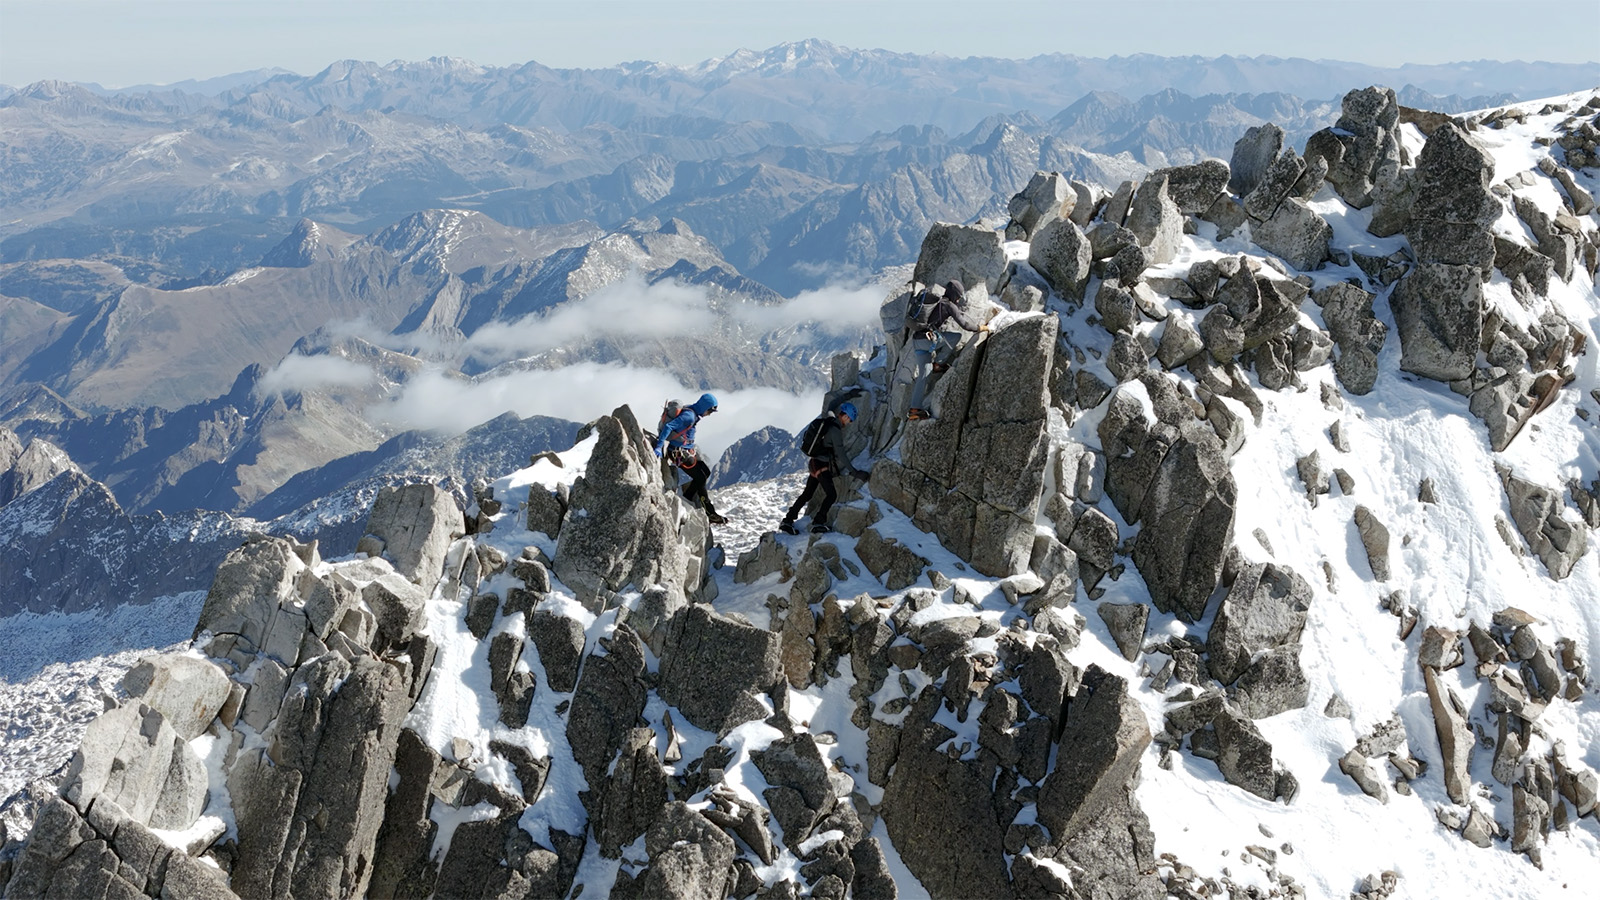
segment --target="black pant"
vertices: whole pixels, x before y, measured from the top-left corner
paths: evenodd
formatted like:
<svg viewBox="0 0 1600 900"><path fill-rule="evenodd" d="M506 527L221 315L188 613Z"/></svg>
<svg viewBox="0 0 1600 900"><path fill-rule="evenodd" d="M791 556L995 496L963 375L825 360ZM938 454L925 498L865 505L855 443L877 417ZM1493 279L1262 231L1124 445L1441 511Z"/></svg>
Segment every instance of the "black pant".
<svg viewBox="0 0 1600 900"><path fill-rule="evenodd" d="M711 472L708 464L702 459L697 459L693 466L683 470L690 478L689 484L681 491L685 499L691 502L698 502L708 514L714 514L715 510L710 497L707 485Z"/></svg>
<svg viewBox="0 0 1600 900"><path fill-rule="evenodd" d="M802 493L788 511L785 521L792 523L797 519L820 485L823 492L823 498L813 519L813 523L825 523L827 515L837 498L837 491L831 466L827 463L816 460L812 460Z"/></svg>

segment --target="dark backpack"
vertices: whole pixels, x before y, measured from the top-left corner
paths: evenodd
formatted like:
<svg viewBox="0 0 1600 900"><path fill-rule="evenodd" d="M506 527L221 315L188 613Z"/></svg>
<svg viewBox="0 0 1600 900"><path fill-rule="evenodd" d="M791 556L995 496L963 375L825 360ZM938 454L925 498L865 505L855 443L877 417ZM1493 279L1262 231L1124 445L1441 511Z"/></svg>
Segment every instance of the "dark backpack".
<svg viewBox="0 0 1600 900"><path fill-rule="evenodd" d="M821 416L809 423L800 438L799 445L801 451L809 457L821 457L828 454L827 434L830 426L837 424L827 415Z"/></svg>

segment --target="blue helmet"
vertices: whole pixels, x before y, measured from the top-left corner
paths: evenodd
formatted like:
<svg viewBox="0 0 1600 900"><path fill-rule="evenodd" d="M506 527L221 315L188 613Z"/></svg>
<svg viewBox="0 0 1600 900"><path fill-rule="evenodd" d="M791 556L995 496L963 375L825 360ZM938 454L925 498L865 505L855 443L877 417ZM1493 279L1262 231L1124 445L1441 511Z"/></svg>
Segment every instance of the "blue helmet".
<svg viewBox="0 0 1600 900"><path fill-rule="evenodd" d="M847 401L841 404L837 409L838 412L843 414L853 421L858 418L857 409L853 404Z"/></svg>

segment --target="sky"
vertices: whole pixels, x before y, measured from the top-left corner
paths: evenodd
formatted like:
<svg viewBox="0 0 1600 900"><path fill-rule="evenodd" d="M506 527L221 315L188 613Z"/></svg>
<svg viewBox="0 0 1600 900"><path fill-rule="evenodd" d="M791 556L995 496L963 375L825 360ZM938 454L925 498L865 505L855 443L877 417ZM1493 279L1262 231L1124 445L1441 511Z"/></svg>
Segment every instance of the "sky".
<svg viewBox="0 0 1600 900"><path fill-rule="evenodd" d="M1148 53L1163 55L1264 55L1344 60L1386 66L1485 59L1570 62L1600 61L1600 0L1138 0L1083 2L1016 0L1003 4L925 0L661 0L568 0L564 2L481 0L0 0L0 83L16 86L47 78L99 83L107 87L168 83L273 67L311 75L339 58L386 62L452 55L490 66L536 61L555 67L603 67L637 59L687 65L742 49L763 49L787 41L818 37L847 47L949 55L1024 58L1053 51L1095 57Z"/></svg>

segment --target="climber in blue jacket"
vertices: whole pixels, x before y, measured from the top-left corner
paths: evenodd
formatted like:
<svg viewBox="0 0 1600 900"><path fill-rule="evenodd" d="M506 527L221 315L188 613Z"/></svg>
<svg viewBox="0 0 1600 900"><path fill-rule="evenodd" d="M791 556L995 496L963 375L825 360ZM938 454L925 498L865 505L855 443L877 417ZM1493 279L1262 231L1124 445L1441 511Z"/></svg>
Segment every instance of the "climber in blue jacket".
<svg viewBox="0 0 1600 900"><path fill-rule="evenodd" d="M711 470L706 462L698 458L695 446L696 429L699 421L717 410L717 399L712 393L704 393L697 401L682 408L678 414L661 422L654 447L656 455L684 470L691 480L683 492L684 499L702 506L710 523L723 524L728 520L714 509L707 485Z"/></svg>

